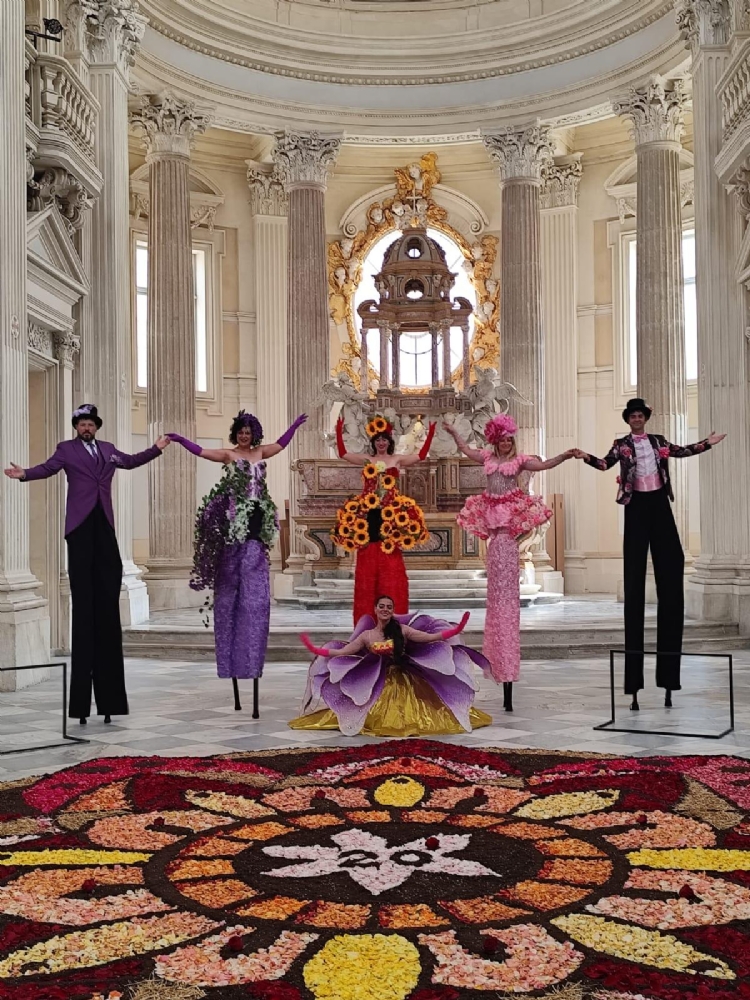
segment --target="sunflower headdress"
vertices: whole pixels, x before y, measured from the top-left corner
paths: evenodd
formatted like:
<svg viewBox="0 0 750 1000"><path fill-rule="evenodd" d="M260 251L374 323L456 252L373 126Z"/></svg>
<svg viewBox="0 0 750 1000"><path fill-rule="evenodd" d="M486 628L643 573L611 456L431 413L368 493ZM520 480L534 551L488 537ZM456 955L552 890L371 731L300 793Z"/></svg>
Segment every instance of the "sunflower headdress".
<svg viewBox="0 0 750 1000"><path fill-rule="evenodd" d="M393 435L393 425L381 415L377 414L366 424L366 434L371 440L377 436L382 434Z"/></svg>

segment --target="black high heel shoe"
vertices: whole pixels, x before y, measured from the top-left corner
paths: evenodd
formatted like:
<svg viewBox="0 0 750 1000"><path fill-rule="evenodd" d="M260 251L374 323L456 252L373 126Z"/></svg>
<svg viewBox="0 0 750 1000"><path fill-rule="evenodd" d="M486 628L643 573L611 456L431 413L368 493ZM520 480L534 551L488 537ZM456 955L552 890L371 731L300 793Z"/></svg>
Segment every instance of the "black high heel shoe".
<svg viewBox="0 0 750 1000"><path fill-rule="evenodd" d="M672 691L667 689L665 692L664 706L669 708L673 707L672 702Z"/></svg>
<svg viewBox="0 0 750 1000"><path fill-rule="evenodd" d="M512 682L503 682L503 707L506 712L513 712L512 697Z"/></svg>
<svg viewBox="0 0 750 1000"><path fill-rule="evenodd" d="M634 695L632 701L630 705L630 711L640 711L640 707L638 701L637 696Z"/></svg>

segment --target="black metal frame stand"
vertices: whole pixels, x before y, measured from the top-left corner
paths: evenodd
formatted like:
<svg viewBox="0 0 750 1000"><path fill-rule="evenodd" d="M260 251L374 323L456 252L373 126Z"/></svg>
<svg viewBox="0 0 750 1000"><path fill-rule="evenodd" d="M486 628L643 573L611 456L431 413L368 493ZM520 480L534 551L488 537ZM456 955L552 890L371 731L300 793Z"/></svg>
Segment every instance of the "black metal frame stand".
<svg viewBox="0 0 750 1000"><path fill-rule="evenodd" d="M623 649L610 650L610 686L611 718L607 722L594 726L594 730L636 734L667 736L685 738L720 739L734 731L734 695L733 672L733 658L731 654L708 653L692 654L680 653L683 659L688 658L692 655L705 658L724 659L728 661L729 701L729 726L720 733L684 733L671 730L656 730L637 728L616 727L615 664L615 657L624 655L631 652ZM656 655L656 651L642 651L641 655L647 656Z"/></svg>
<svg viewBox="0 0 750 1000"><path fill-rule="evenodd" d="M36 669L42 669L50 667L62 667L63 675L62 706L62 732L63 742L0 751L0 756L18 753L22 753L68 746L72 743L79 744L89 744L90 740L68 734L67 729L67 675L68 665L66 661L10 667L0 667L0 672L21 671Z"/></svg>

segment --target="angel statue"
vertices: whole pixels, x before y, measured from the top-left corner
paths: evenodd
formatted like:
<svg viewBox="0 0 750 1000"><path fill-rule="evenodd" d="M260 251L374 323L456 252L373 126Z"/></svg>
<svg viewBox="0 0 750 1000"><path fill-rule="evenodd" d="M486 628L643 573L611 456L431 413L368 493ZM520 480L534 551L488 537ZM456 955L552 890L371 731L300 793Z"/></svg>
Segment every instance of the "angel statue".
<svg viewBox="0 0 750 1000"><path fill-rule="evenodd" d="M328 414L336 403L342 404L341 415L344 421L344 434L348 450L355 452L360 451L367 446L368 440L364 430L367 420L364 404L365 395L357 390L350 376L345 372L329 380L322 386L321 394L315 402L315 406L323 406ZM332 432L324 434L325 443L330 447L335 448L335 436Z"/></svg>

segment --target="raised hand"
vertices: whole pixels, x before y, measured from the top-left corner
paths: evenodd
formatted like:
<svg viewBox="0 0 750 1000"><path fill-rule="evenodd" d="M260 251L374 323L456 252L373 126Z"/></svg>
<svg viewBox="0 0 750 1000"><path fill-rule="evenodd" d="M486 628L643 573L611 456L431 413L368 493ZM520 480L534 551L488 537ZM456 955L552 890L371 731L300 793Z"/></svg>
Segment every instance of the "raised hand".
<svg viewBox="0 0 750 1000"><path fill-rule="evenodd" d="M334 654L324 648L320 648L315 646L306 634L301 634L300 639L308 650L317 656L327 658Z"/></svg>
<svg viewBox="0 0 750 1000"><path fill-rule="evenodd" d="M726 433L716 434L713 430L707 438L708 443L712 446L714 446L723 441L726 436Z"/></svg>
<svg viewBox="0 0 750 1000"><path fill-rule="evenodd" d="M419 452L419 456L420 460L424 460L428 456L431 444L435 434L436 428L436 423L432 421L429 425L428 432L424 442Z"/></svg>
<svg viewBox="0 0 750 1000"><path fill-rule="evenodd" d="M307 414L304 413L299 415L286 431L285 431L276 442L280 445L282 449L287 447L297 430L308 418Z"/></svg>
<svg viewBox="0 0 750 1000"><path fill-rule="evenodd" d="M455 439L458 433L456 429L453 424L443 421L442 424L442 429L446 431L451 436Z"/></svg>
<svg viewBox="0 0 750 1000"><path fill-rule="evenodd" d="M440 633L440 638L444 640L450 639L464 630L470 618L470 612L466 611L463 615L459 624L451 628Z"/></svg>
<svg viewBox="0 0 750 1000"><path fill-rule="evenodd" d="M13 479L22 480L25 475L25 470L21 467L11 462L10 467L4 470L6 476Z"/></svg>

